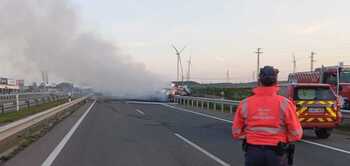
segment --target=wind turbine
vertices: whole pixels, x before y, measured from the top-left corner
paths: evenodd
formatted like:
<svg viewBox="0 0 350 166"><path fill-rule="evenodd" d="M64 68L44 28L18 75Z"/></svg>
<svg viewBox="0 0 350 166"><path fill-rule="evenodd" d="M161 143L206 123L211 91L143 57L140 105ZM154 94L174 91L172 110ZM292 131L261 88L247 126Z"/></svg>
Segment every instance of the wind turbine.
<svg viewBox="0 0 350 166"><path fill-rule="evenodd" d="M187 74L187 81L190 81L191 77L190 79L191 75L191 67L192 63L191 56L190 56L188 61Z"/></svg>
<svg viewBox="0 0 350 166"><path fill-rule="evenodd" d="M181 60L181 54L184 50L186 47L185 45L181 50L177 49L172 43L172 46L174 49L176 53L177 57L177 81L179 81L179 73L181 68L181 82L183 82L183 76L184 78L183 73L183 68Z"/></svg>

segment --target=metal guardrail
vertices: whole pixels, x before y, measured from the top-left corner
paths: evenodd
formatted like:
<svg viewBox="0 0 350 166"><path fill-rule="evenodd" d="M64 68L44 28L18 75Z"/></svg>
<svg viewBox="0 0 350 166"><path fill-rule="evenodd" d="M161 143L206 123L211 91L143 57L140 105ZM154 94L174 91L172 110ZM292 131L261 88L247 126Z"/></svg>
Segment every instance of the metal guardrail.
<svg viewBox="0 0 350 166"><path fill-rule="evenodd" d="M236 107L239 103L239 101L237 101L221 99L205 98L201 97L183 96L174 96L173 101L176 103L187 105L203 109L211 109L216 110L220 109L223 113L224 112L227 110L231 113L233 112L234 107Z"/></svg>
<svg viewBox="0 0 350 166"><path fill-rule="evenodd" d="M221 99L205 98L201 97L183 96L174 96L173 101L176 103L199 108L204 109L209 109L218 110L218 108L223 112L228 108L230 113L234 112L233 111L233 108L239 104L239 101L229 100ZM350 110L341 110L344 119L350 119Z"/></svg>
<svg viewBox="0 0 350 166"><path fill-rule="evenodd" d="M10 94L0 95L0 113L2 113L14 111L18 111L23 108L29 108L36 105L42 104L47 102L60 100L66 98L68 98L68 94L61 92L52 93L48 92L41 92L39 93L26 93Z"/></svg>
<svg viewBox="0 0 350 166"><path fill-rule="evenodd" d="M343 119L350 119L350 110L341 110L343 117Z"/></svg>
<svg viewBox="0 0 350 166"><path fill-rule="evenodd" d="M350 113L350 110L342 110L342 113Z"/></svg>
<svg viewBox="0 0 350 166"><path fill-rule="evenodd" d="M0 126L0 145L9 138L14 135L44 120L54 116L58 113L63 111L85 100L91 96L85 96L66 103L47 110L30 116L11 123L4 126Z"/></svg>

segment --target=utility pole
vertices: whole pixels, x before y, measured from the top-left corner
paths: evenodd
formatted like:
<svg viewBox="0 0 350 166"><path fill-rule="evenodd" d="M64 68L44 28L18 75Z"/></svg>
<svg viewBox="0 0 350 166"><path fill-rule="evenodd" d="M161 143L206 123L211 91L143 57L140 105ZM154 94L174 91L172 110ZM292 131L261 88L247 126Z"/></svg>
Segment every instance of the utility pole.
<svg viewBox="0 0 350 166"><path fill-rule="evenodd" d="M190 79L191 75L191 64L192 66L191 57L190 55L188 63L187 76L187 81L190 81L191 77Z"/></svg>
<svg viewBox="0 0 350 166"><path fill-rule="evenodd" d="M230 71L231 70L227 69L226 74L226 80L228 84L230 81Z"/></svg>
<svg viewBox="0 0 350 166"><path fill-rule="evenodd" d="M263 48L258 48L256 52L255 52L257 55L257 69L256 73L257 71L256 75L257 75L256 79L260 78L259 77L259 75L260 71L259 73L260 67L260 56L263 52L260 50Z"/></svg>
<svg viewBox="0 0 350 166"><path fill-rule="evenodd" d="M312 51L311 53L310 60L311 60L310 63L311 67L310 65L310 71L313 71L314 67L314 61L315 63L314 55L316 55L316 53Z"/></svg>
<svg viewBox="0 0 350 166"><path fill-rule="evenodd" d="M296 71L296 59L294 53L293 54L293 73L297 72Z"/></svg>

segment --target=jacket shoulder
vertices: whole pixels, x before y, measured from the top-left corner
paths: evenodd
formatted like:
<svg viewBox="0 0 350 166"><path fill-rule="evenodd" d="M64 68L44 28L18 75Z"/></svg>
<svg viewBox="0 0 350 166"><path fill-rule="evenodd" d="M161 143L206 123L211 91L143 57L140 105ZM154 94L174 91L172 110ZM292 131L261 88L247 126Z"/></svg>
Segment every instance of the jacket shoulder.
<svg viewBox="0 0 350 166"><path fill-rule="evenodd" d="M291 102L291 100L290 100L286 97L285 96L277 95L277 96L280 101L284 101L285 100L289 102Z"/></svg>

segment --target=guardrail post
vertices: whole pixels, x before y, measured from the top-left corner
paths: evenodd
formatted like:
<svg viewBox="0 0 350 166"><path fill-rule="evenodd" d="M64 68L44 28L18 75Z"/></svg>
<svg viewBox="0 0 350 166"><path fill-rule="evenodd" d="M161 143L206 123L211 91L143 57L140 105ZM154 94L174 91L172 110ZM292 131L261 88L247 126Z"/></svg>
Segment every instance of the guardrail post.
<svg viewBox="0 0 350 166"><path fill-rule="evenodd" d="M230 113L234 112L233 111L233 107L231 103L230 105Z"/></svg>
<svg viewBox="0 0 350 166"><path fill-rule="evenodd" d="M192 98L191 103L192 107L194 107L194 100Z"/></svg>
<svg viewBox="0 0 350 166"><path fill-rule="evenodd" d="M20 110L19 103L20 105L19 100L19 94L16 94L16 111L19 111Z"/></svg>
<svg viewBox="0 0 350 166"><path fill-rule="evenodd" d="M213 104L214 106L213 107L215 108L213 108L215 112L217 110L215 101Z"/></svg>
<svg viewBox="0 0 350 166"><path fill-rule="evenodd" d="M30 108L30 100L26 99L28 100L25 101L28 109Z"/></svg>
<svg viewBox="0 0 350 166"><path fill-rule="evenodd" d="M204 107L204 101L201 101L201 108L203 111Z"/></svg>
<svg viewBox="0 0 350 166"><path fill-rule="evenodd" d="M221 107L221 111L224 112L224 104L222 102Z"/></svg>
<svg viewBox="0 0 350 166"><path fill-rule="evenodd" d="M199 105L199 100L196 100L196 106L198 109Z"/></svg>

